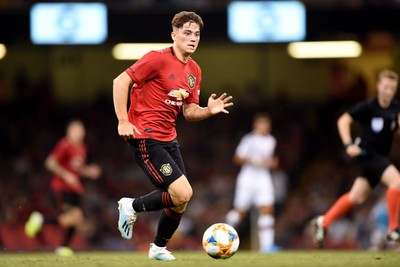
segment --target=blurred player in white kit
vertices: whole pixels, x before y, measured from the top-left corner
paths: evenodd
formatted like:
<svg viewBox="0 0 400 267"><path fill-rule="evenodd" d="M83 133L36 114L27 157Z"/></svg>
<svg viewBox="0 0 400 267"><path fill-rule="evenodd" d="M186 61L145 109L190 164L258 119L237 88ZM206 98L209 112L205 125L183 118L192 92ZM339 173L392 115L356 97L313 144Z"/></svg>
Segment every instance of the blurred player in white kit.
<svg viewBox="0 0 400 267"><path fill-rule="evenodd" d="M274 213L274 190L270 170L276 168L279 163L278 158L274 155L277 141L271 133L272 124L269 114L265 113L258 113L254 115L252 131L244 135L236 149L233 160L235 164L242 166L237 177L233 208L227 215L227 223L235 227L239 225L240 221L244 218L252 205L256 206L259 212L257 221L259 244L259 250L263 253L271 253L276 252L280 249L275 245L274 238L274 226L275 222Z"/></svg>

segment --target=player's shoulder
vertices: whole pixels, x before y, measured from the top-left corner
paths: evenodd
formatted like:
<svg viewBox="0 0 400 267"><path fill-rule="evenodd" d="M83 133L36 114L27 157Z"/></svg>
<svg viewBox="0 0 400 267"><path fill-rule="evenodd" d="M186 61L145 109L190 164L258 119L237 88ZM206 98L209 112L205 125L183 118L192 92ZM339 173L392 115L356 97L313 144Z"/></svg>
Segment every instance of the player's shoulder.
<svg viewBox="0 0 400 267"><path fill-rule="evenodd" d="M245 133L242 137L242 139L246 139L255 138L256 136L256 135L252 130L251 132Z"/></svg>
<svg viewBox="0 0 400 267"><path fill-rule="evenodd" d="M154 67L158 67L166 65L164 64L169 64L173 54L172 49L171 47L167 47L165 48L156 50L152 50L143 55L139 60L141 62L150 62L150 64Z"/></svg>
<svg viewBox="0 0 400 267"><path fill-rule="evenodd" d="M377 103L377 98L375 97L370 97L372 98L368 98L358 103L360 105L365 105L372 106L377 104L378 102Z"/></svg>
<svg viewBox="0 0 400 267"><path fill-rule="evenodd" d="M202 72L200 67L195 60L191 57L190 57L187 63L187 65L193 74L198 77L201 77L201 74Z"/></svg>
<svg viewBox="0 0 400 267"><path fill-rule="evenodd" d="M57 145L62 146L68 146L69 144L69 142L67 138L65 137L61 138L57 143Z"/></svg>
<svg viewBox="0 0 400 267"><path fill-rule="evenodd" d="M247 139L262 140L275 140L275 138L272 134L262 135L253 131L246 133L243 137L243 139Z"/></svg>
<svg viewBox="0 0 400 267"><path fill-rule="evenodd" d="M152 62L157 61L159 62L164 60L169 57L167 56L173 54L171 53L171 49L172 48L169 47L165 48L157 50L152 50L144 54L139 60L140 61L148 61Z"/></svg>
<svg viewBox="0 0 400 267"><path fill-rule="evenodd" d="M67 138L64 137L62 138L56 142L56 143L53 149L53 153L55 151L59 151L58 152L67 150L70 145L70 144L67 139Z"/></svg>
<svg viewBox="0 0 400 267"><path fill-rule="evenodd" d="M191 57L190 56L189 63L191 64L197 68L200 69L200 67L198 63Z"/></svg>
<svg viewBox="0 0 400 267"><path fill-rule="evenodd" d="M169 55L173 54L172 52L172 48L170 47L166 47L161 49L156 50L152 50L151 52L158 55Z"/></svg>
<svg viewBox="0 0 400 267"><path fill-rule="evenodd" d="M143 56L145 57L162 58L163 58L172 54L171 47L167 47L165 48L156 50L152 50L148 52Z"/></svg>
<svg viewBox="0 0 400 267"><path fill-rule="evenodd" d="M368 98L364 100L360 101L353 105L354 106L350 108L350 111L358 110L373 109L377 107L378 105L376 97L372 97L374 98Z"/></svg>

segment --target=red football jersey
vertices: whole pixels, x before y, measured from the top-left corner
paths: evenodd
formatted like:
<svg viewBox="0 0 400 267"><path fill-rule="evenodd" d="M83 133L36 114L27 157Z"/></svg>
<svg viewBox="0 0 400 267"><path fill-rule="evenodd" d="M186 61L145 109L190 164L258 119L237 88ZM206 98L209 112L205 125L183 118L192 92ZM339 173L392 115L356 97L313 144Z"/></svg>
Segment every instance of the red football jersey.
<svg viewBox="0 0 400 267"><path fill-rule="evenodd" d="M62 138L57 144L53 150L50 155L54 157L62 167L71 172L75 174L79 177L79 171L86 163L87 150L86 145L82 143L78 145L72 144L65 138ZM78 188L74 188L65 183L63 179L56 175L52 176L51 186L54 191L58 191L80 193L84 190L82 186Z"/></svg>
<svg viewBox="0 0 400 267"><path fill-rule="evenodd" d="M172 47L156 51L152 51L146 54L139 60L125 71L130 76L134 83L131 91L130 100L131 103L128 114L130 122L135 125L142 134L135 138L149 138L161 141L171 141L177 136L175 127L177 117L182 107L183 103L199 103L200 86L201 78L201 70L197 63L192 59L184 63L177 58Z"/></svg>

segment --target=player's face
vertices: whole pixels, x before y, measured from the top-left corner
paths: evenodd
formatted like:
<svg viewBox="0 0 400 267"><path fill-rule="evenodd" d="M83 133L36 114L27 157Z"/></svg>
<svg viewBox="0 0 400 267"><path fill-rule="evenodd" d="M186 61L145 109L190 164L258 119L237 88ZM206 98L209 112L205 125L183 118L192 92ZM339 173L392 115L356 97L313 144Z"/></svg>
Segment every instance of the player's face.
<svg viewBox="0 0 400 267"><path fill-rule="evenodd" d="M85 129L82 123L78 122L72 122L69 126L67 130L67 138L73 142L74 143L81 143L83 140L85 136Z"/></svg>
<svg viewBox="0 0 400 267"><path fill-rule="evenodd" d="M263 118L259 118L254 121L254 125L253 126L255 131L260 134L265 135L269 133L271 129L271 125L269 119Z"/></svg>
<svg viewBox="0 0 400 267"><path fill-rule="evenodd" d="M393 99L397 91L397 85L398 85L397 81L390 78L383 78L378 82L377 87L377 91L379 100L384 104L389 104Z"/></svg>
<svg viewBox="0 0 400 267"><path fill-rule="evenodd" d="M174 41L174 47L179 50L179 52L186 56L190 55L195 52L199 43L200 39L200 27L197 23L191 22L186 22L182 27L182 28L175 29L172 33L172 38Z"/></svg>

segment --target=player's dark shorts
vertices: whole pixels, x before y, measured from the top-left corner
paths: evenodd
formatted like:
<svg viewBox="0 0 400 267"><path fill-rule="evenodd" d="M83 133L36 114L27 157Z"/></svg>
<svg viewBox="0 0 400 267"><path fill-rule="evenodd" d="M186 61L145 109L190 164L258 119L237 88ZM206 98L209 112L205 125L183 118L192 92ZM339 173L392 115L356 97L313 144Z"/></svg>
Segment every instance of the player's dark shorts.
<svg viewBox="0 0 400 267"><path fill-rule="evenodd" d="M131 139L129 142L133 150L134 155L137 162L147 175L155 186L159 189L165 191L167 190L169 185L183 175L187 176L186 173L182 157L180 152L178 140L174 140L170 142L162 142L151 139Z"/></svg>
<svg viewBox="0 0 400 267"><path fill-rule="evenodd" d="M367 178L368 181L371 186L371 187L375 187L381 180L383 173L386 169L391 163L387 157L380 154L375 153L373 154L367 154L366 156L362 156L358 158L361 165L362 176Z"/></svg>
<svg viewBox="0 0 400 267"><path fill-rule="evenodd" d="M79 194L67 192L59 191L54 191L53 193L53 197L54 201L53 202L58 213L60 213L64 212L73 207L81 207L81 195Z"/></svg>

